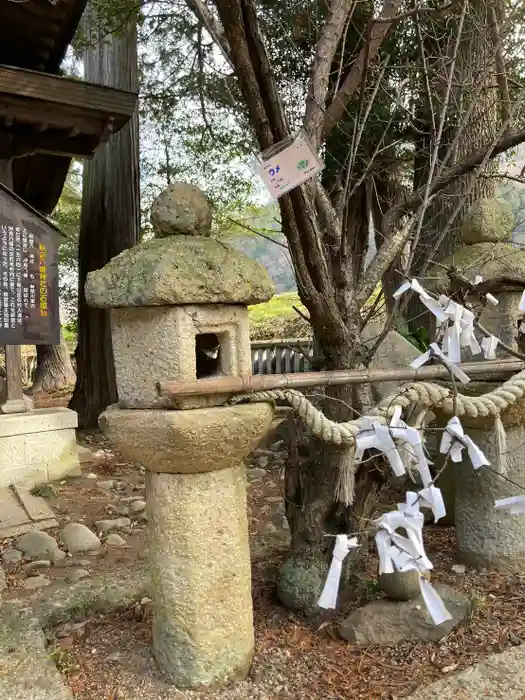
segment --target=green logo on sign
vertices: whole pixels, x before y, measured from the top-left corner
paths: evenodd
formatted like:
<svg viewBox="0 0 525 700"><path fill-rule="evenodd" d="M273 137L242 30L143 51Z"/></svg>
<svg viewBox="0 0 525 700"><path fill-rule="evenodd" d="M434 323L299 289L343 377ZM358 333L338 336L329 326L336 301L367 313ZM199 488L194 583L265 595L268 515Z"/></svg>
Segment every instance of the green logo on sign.
<svg viewBox="0 0 525 700"><path fill-rule="evenodd" d="M297 168L301 170L303 170L308 166L308 162L310 162L306 159L303 159L297 163Z"/></svg>

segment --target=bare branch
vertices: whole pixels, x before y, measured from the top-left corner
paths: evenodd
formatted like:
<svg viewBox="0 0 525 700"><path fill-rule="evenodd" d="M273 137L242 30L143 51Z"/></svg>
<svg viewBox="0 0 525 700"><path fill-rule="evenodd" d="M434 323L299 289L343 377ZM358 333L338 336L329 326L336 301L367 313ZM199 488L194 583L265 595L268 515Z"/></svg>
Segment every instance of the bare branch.
<svg viewBox="0 0 525 700"><path fill-rule="evenodd" d="M202 0L185 0L187 6L203 24L217 46L219 47L229 64L233 66L230 51L230 47L223 30L220 24L206 5Z"/></svg>
<svg viewBox="0 0 525 700"><path fill-rule="evenodd" d="M369 39L361 50L357 58L334 99L326 111L322 136L323 141L345 113L348 102L359 86L366 64L374 59L377 54L382 43L396 20L395 16L401 4L401 0L386 0L379 17L371 22Z"/></svg>
<svg viewBox="0 0 525 700"><path fill-rule="evenodd" d="M383 224L384 244L379 250L369 267L359 295L360 304L364 304L375 288L378 282L399 251L410 238L414 225L421 213L421 209L425 200L426 186L411 194L402 204L391 209L385 217ZM434 179L429 188L429 197L434 196L459 177L471 173L486 162L513 147L525 142L525 129L505 134L489 147L474 153L447 170L444 174ZM416 210L419 210L411 219L411 224L399 230L395 227L403 215Z"/></svg>
<svg viewBox="0 0 525 700"><path fill-rule="evenodd" d="M304 122L304 127L316 150L320 146L323 129L324 115L324 110L329 88L329 83L334 57L345 28L348 17L354 4L354 0L334 0L331 4L329 16L324 24L320 37L318 41L309 84L306 111Z"/></svg>
<svg viewBox="0 0 525 700"><path fill-rule="evenodd" d="M506 67L501 48L501 32L494 4L491 0L488 4L489 24L492 42L496 49L495 59L500 100L500 108L502 120L508 120L510 112L510 98Z"/></svg>

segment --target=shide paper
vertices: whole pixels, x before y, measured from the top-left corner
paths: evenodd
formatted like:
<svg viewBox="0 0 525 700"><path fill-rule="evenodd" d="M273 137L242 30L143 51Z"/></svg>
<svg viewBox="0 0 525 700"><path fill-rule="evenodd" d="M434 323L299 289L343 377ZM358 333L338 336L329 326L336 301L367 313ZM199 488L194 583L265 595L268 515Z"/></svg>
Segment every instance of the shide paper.
<svg viewBox="0 0 525 700"><path fill-rule="evenodd" d="M413 361L410 365L413 369L418 369L431 359L435 357L439 358L447 368L461 383L466 384L470 382L470 378L452 361L449 358L439 347L436 343L432 343L428 351L424 353Z"/></svg>
<svg viewBox="0 0 525 700"><path fill-rule="evenodd" d="M330 567L324 587L318 602L318 606L325 609L335 609L337 606L337 599L340 583L343 562L351 549L359 546L356 537L350 538L344 534L336 535L336 539Z"/></svg>
<svg viewBox="0 0 525 700"><path fill-rule="evenodd" d="M422 536L424 517L419 508L419 497L413 492L407 492L406 503L398 505L398 511L393 511L384 515L375 522L379 528L375 538L379 557L379 574L386 574L393 573L397 570L402 573L412 570L419 571L419 576L421 594L429 614L436 626L452 618L440 597L432 586L422 575L434 567L425 553ZM398 533L399 528L407 533L406 537Z"/></svg>
<svg viewBox="0 0 525 700"><path fill-rule="evenodd" d="M498 510L507 511L511 515L525 515L525 495L520 495L511 497L495 500L495 508Z"/></svg>
<svg viewBox="0 0 525 700"><path fill-rule="evenodd" d="M458 417L454 417L449 420L442 436L440 447L440 454L449 454L452 461L456 463L461 462L463 457L463 450L467 449L468 455L474 469L476 470L484 466L489 466L490 464L484 454L468 435L465 435L462 425Z"/></svg>

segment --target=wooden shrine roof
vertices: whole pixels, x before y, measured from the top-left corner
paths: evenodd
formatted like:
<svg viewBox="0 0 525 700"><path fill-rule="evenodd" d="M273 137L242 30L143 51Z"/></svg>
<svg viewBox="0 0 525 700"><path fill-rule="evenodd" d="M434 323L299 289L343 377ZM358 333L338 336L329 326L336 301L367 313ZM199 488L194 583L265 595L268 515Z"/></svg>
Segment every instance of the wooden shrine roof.
<svg viewBox="0 0 525 700"><path fill-rule="evenodd" d="M38 71L53 73L57 71L72 40L88 0L29 0L23 1L1 0L0 5L0 63Z"/></svg>
<svg viewBox="0 0 525 700"><path fill-rule="evenodd" d="M99 144L127 123L134 111L137 96L133 93L85 82L80 80L7 66L0 66L0 158L8 159L36 151L51 154L73 157L90 157Z"/></svg>
<svg viewBox="0 0 525 700"><path fill-rule="evenodd" d="M7 0L0 0L0 64L53 74L57 73L63 59L76 31L88 0L28 0L24 2ZM16 159L13 163L14 191L36 209L46 214L51 213L60 196L70 164L70 157L40 153Z"/></svg>

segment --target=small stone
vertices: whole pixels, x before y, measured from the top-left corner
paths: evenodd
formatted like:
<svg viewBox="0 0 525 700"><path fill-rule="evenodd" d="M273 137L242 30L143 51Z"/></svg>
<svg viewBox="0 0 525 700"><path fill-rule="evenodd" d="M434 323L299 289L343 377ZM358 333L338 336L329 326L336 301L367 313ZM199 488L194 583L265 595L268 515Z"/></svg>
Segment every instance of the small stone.
<svg viewBox="0 0 525 700"><path fill-rule="evenodd" d="M145 510L146 506L146 502L144 500L140 499L130 503L129 509L133 514L137 514L141 513Z"/></svg>
<svg viewBox="0 0 525 700"><path fill-rule="evenodd" d="M25 573L29 576L35 571L48 568L51 566L51 562L48 560L37 560L26 564L22 567Z"/></svg>
<svg viewBox="0 0 525 700"><path fill-rule="evenodd" d="M109 491L114 488L115 482L115 480L111 479L109 480L99 481L97 485L97 486L106 491Z"/></svg>
<svg viewBox="0 0 525 700"><path fill-rule="evenodd" d="M405 572L394 571L393 573L379 575L378 582L379 586L389 599L397 601L408 601L419 597L421 593L420 582L420 571L410 570Z"/></svg>
<svg viewBox="0 0 525 700"><path fill-rule="evenodd" d="M111 533L113 534L108 535L106 542L107 545L112 547L123 548L127 547L126 541L119 535L115 533Z"/></svg>
<svg viewBox="0 0 525 700"><path fill-rule="evenodd" d="M200 188L190 184L181 182L175 182L167 187L153 202L151 212L151 219L156 235L160 237L183 234L197 236L209 236L211 232L212 214L210 203Z"/></svg>
<svg viewBox="0 0 525 700"><path fill-rule="evenodd" d="M121 518L101 520L96 522L95 525L98 531L103 534L114 530L125 529L129 528L131 525L131 521L129 518L121 517Z"/></svg>
<svg viewBox="0 0 525 700"><path fill-rule="evenodd" d="M121 658L121 652L117 651L107 655L106 660L110 662L118 662Z"/></svg>
<svg viewBox="0 0 525 700"><path fill-rule="evenodd" d="M73 635L68 635L58 639L57 644L58 648L64 649L71 648L74 644L74 639Z"/></svg>
<svg viewBox="0 0 525 700"><path fill-rule="evenodd" d="M129 513L130 509L128 505L124 504L120 504L116 507L115 511L117 515L121 516L125 516L129 515Z"/></svg>
<svg viewBox="0 0 525 700"><path fill-rule="evenodd" d="M383 600L372 601L361 608L352 612L340 625L339 633L342 638L353 644L364 646L375 644L382 645L392 645L411 640L430 641L438 641L450 633L467 615L470 609L470 601L466 596L443 584L434 584L434 587L453 619L436 626L432 621L421 598L402 602Z"/></svg>
<svg viewBox="0 0 525 700"><path fill-rule="evenodd" d="M284 446L284 441L280 440L275 442L271 445L269 449L273 452L279 452Z"/></svg>
<svg viewBox="0 0 525 700"><path fill-rule="evenodd" d="M453 573L460 574L465 574L466 570L466 566L464 565L459 564L456 564L452 565L451 570Z"/></svg>
<svg viewBox="0 0 525 700"><path fill-rule="evenodd" d="M79 523L70 523L60 532L60 538L66 549L72 554L93 551L99 549L101 544L99 538L86 526Z"/></svg>
<svg viewBox="0 0 525 700"><path fill-rule="evenodd" d="M2 559L5 564L15 564L19 563L22 559L22 553L16 549L12 548L11 549L7 549L2 552Z"/></svg>
<svg viewBox="0 0 525 700"><path fill-rule="evenodd" d="M267 473L265 469L257 468L251 468L247 470L247 475L250 480L259 480L263 478L267 475L265 474Z"/></svg>
<svg viewBox="0 0 525 700"><path fill-rule="evenodd" d="M27 590L35 590L49 585L52 582L44 576L35 576L26 579L22 581L22 587Z"/></svg>
<svg viewBox="0 0 525 700"><path fill-rule="evenodd" d="M256 461L257 467L263 470L267 469L269 462L269 460L267 456L260 456L262 457L258 457Z"/></svg>
<svg viewBox="0 0 525 700"><path fill-rule="evenodd" d="M72 570L68 577L68 582L75 583L81 580L90 576L90 572L84 569L79 568L79 569Z"/></svg>
<svg viewBox="0 0 525 700"><path fill-rule="evenodd" d="M91 480L95 480L98 479L98 475L92 472L91 472L87 474L87 478Z"/></svg>
<svg viewBox="0 0 525 700"><path fill-rule="evenodd" d="M53 537L42 531L34 530L23 535L17 539L16 544L17 549L21 550L26 557L30 559L39 559L37 560L49 559L55 563L65 558L65 553L60 550L57 542Z"/></svg>

